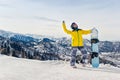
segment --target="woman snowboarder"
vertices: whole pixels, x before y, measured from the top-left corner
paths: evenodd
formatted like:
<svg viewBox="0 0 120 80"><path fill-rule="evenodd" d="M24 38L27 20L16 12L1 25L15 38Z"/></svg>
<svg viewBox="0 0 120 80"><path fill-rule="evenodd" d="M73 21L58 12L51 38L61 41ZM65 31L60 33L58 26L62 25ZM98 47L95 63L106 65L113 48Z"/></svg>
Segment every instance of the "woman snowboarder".
<svg viewBox="0 0 120 80"><path fill-rule="evenodd" d="M82 59L82 63L84 67L85 65L85 60L87 56L86 57L87 53L87 52L84 48L84 44L82 35L86 35L91 33L91 30L85 30L79 29L77 24L74 22L71 24L72 31L68 30L66 27L65 21L63 21L62 26L65 33L66 31L66 33L71 35L72 39L72 42L71 46L72 44L72 49L71 58L70 65L74 68L76 68L75 64L76 60L76 54L77 50L80 50L83 56Z"/></svg>

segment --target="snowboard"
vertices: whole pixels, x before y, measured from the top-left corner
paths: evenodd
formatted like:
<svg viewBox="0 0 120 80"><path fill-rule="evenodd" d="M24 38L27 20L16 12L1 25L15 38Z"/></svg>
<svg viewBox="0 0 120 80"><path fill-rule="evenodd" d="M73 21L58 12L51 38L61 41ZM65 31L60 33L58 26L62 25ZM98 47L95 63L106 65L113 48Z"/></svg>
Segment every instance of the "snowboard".
<svg viewBox="0 0 120 80"><path fill-rule="evenodd" d="M91 34L91 63L93 68L98 68L99 66L99 48L98 47L99 43L98 34L98 30L95 28L93 28Z"/></svg>

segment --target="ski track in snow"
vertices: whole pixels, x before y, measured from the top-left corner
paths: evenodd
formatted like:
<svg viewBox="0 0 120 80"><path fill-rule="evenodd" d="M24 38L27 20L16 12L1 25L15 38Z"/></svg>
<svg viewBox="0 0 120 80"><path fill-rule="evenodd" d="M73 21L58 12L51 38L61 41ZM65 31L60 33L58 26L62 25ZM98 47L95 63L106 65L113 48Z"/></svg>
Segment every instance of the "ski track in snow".
<svg viewBox="0 0 120 80"><path fill-rule="evenodd" d="M90 67L92 66L83 67L80 65L76 65L79 67L76 69L74 69L70 67L68 62L58 61L42 61L32 60L17 58L6 56L0 56L0 80L120 80L120 68L117 68L109 65L102 65L102 63L98 69Z"/></svg>

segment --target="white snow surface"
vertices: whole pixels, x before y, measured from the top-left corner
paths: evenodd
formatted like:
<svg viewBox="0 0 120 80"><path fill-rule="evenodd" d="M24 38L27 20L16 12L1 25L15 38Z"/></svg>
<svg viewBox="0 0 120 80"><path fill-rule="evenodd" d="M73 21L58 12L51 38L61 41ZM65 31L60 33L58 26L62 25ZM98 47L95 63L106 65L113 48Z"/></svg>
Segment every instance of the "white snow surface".
<svg viewBox="0 0 120 80"><path fill-rule="evenodd" d="M76 69L74 69L69 66L69 62L59 61L44 61L32 60L17 58L12 57L8 56L5 56L1 55L0 58L0 80L120 80L120 68L114 67L109 65L105 65L101 64L99 68L95 69L88 65L86 67L82 67L82 65L78 64L77 65L78 68Z"/></svg>

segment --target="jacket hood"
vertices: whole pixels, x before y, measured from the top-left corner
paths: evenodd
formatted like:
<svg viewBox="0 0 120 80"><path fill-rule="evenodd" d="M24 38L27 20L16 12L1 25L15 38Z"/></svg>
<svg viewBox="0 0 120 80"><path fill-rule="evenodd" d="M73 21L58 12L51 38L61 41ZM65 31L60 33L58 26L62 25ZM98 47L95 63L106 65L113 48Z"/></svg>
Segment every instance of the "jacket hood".
<svg viewBox="0 0 120 80"><path fill-rule="evenodd" d="M74 30L78 30L78 26L76 27L74 27L74 25L78 25L74 22L71 24L71 28Z"/></svg>

